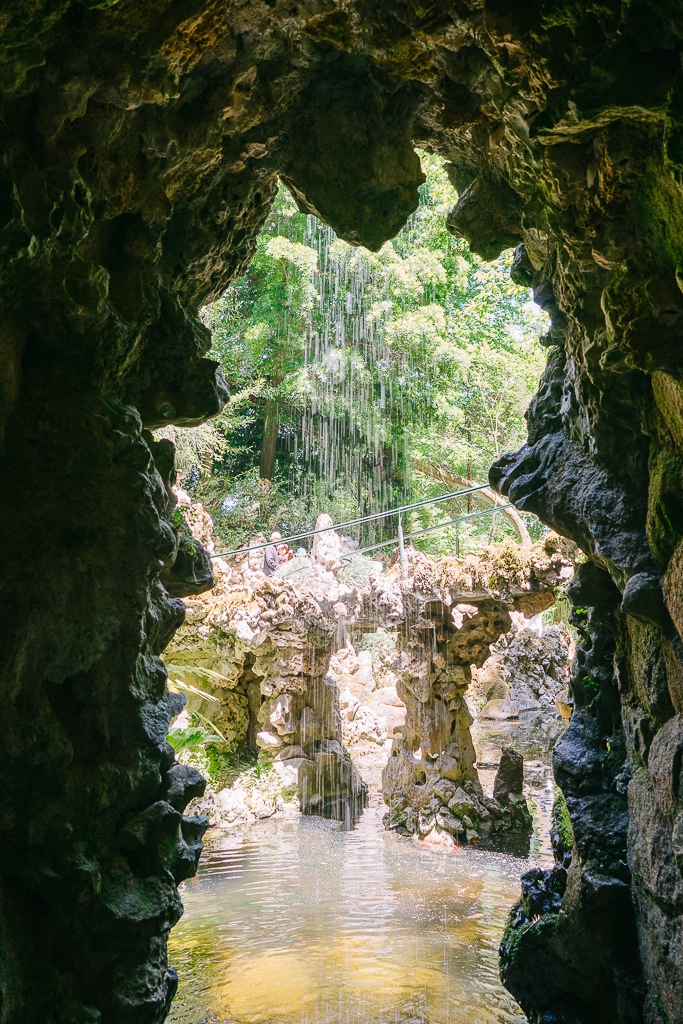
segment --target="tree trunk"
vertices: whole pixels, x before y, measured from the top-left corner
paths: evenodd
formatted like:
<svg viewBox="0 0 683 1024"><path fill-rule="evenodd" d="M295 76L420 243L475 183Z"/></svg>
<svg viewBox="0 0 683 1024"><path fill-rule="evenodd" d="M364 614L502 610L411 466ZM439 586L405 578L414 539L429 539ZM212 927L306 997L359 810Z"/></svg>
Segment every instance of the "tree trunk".
<svg viewBox="0 0 683 1024"><path fill-rule="evenodd" d="M472 468L472 463L471 458L468 458L466 469L466 478L471 480ZM469 515L472 511L472 495L467 495L467 511ZM468 426L467 433L468 444L471 445L472 437L469 421L468 419L467 428Z"/></svg>
<svg viewBox="0 0 683 1024"><path fill-rule="evenodd" d="M264 417L264 425L260 458L259 471L260 478L272 480L274 474L279 422L279 411L277 401L270 399L266 401Z"/></svg>

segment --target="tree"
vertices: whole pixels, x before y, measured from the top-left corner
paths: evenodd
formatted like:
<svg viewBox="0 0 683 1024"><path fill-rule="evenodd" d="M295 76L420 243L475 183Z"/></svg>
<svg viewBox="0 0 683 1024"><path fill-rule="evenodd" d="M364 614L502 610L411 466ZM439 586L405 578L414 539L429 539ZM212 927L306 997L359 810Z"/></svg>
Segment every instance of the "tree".
<svg viewBox="0 0 683 1024"><path fill-rule="evenodd" d="M250 271L204 314L230 385L242 395L233 410L229 469L233 477L258 462L260 477L287 481L290 491L305 498L327 487L327 501L343 490L361 514L392 507L410 497L442 493L447 478L486 481L488 466L504 451L518 446L525 434L523 412L535 388L545 359L536 338L546 318L531 304L529 290L517 287L509 278L510 252L488 265L444 229L446 214L456 199L439 158L422 155L427 181L422 188L420 205L402 232L375 254L342 242L319 220L299 213L286 190L281 189L262 233ZM476 499L419 513L415 525L450 517L482 502ZM367 544L395 524L378 522L364 531ZM476 520L472 531L482 537L488 528Z"/></svg>
<svg viewBox="0 0 683 1024"><path fill-rule="evenodd" d="M280 405L287 397L281 386L301 365L306 327L309 322L315 294L312 283L317 263L316 253L310 248L279 234L270 235L267 230L259 237L256 253L247 274L232 286L219 301L207 310L205 318L213 332L215 348L220 355L228 385L241 392L247 385L251 402L259 407L263 421L260 449L259 468L261 478L272 479L275 472L277 438L280 422ZM276 214L284 208L285 191L281 190L274 209Z"/></svg>

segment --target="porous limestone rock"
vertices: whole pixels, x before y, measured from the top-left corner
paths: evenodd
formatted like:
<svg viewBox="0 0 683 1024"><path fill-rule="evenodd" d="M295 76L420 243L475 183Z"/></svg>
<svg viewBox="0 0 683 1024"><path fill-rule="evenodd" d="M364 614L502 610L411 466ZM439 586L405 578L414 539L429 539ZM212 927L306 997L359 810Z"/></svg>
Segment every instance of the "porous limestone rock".
<svg viewBox="0 0 683 1024"><path fill-rule="evenodd" d="M396 655L392 667L397 677L397 694L406 705L406 722L394 739L389 760L383 774L384 801L390 808L384 823L423 838L444 831L456 841L478 842L482 833L528 830L532 823L522 796L525 813L514 814L496 800L486 801L478 776L470 730L472 719L463 694L470 684L472 666L481 667L489 657L491 645L511 629L510 608L543 608L554 602L554 587L572 573L570 564L553 544L549 552L542 541L527 552L505 543L488 548L481 557L470 555L464 559L444 558L435 562L411 548L406 549L408 576L402 580L397 567L372 581L369 591L362 594L360 621L367 619L371 610L383 624L397 629ZM444 802L440 787L445 780L456 785L469 801L466 821L449 806L450 816L438 810Z"/></svg>
<svg viewBox="0 0 683 1024"><path fill-rule="evenodd" d="M470 682L470 666L486 660L492 643L511 626L508 609L519 600L536 605L553 600L553 588L571 566L554 548L549 556L545 542L523 553L506 543L491 547L483 556L435 561L409 547L406 555L411 574L404 580L397 568L371 576L368 586L359 590L339 582L331 571L315 566L291 580L280 576L266 577L254 564L253 553L225 558L226 568L217 567L215 589L194 599L191 614L165 653L171 670L206 672L202 688L221 698L218 708L194 693L188 700L235 745L257 745L272 759L300 758L298 794L302 809L345 817L348 801L356 809L362 802L362 784L341 743L350 748L391 745L391 756L383 775L385 800L391 809L388 824L404 828L406 816L440 806L434 787L445 778L471 789L473 802L465 825L460 816L447 834L478 840L480 833L529 827L530 819L494 802L495 820L483 799L469 728L472 720L462 694ZM371 650L356 651L350 643L332 653L341 618L346 629L361 632L370 625L393 626L395 637L380 660L390 665L398 684L375 691ZM197 530L208 528L199 509L193 517ZM393 812L397 795L403 801L398 819ZM436 822L436 835L446 827Z"/></svg>
<svg viewBox="0 0 683 1024"><path fill-rule="evenodd" d="M519 717L520 708L515 702L510 699L504 698L495 698L488 701L484 706L479 713L479 717L484 720L500 720L515 719Z"/></svg>
<svg viewBox="0 0 683 1024"><path fill-rule="evenodd" d="M627 844L630 831L635 834L635 821L629 826L629 787L637 785L643 813L648 815L649 782L626 757L624 729L632 730L631 749L644 749L652 741L648 723L635 707L622 720L612 693L615 646L613 633L597 615L587 622L584 614L571 683L575 704L571 718L554 751L554 775L564 795L572 832L571 852L561 851L555 869L523 879L521 903L512 910L501 948L501 977L524 1005L537 1007L539 1015L552 1012L562 1019L583 1019L581 1006L590 1001L594 1020L606 1024L614 1019L614 1006L621 1005L625 1020L638 1018L644 993L639 966L635 919L630 887L631 873ZM605 572L592 596L609 622L616 602L609 603L609 578ZM586 597L586 578L595 579L593 562L578 567L578 587ZM651 671L651 648L641 634L641 671ZM661 688L664 678L650 682L652 696L657 682ZM584 987L577 991L579 977Z"/></svg>
<svg viewBox="0 0 683 1024"><path fill-rule="evenodd" d="M447 224L487 259L518 241L513 273L551 316L548 364L528 414L529 444L499 461L490 481L513 501L579 544L610 584L584 603L589 627L572 685L578 723L598 722L584 733L585 771L599 759L606 792L634 764L641 809L624 834L633 876L620 877L621 856L604 864L599 887L589 859L572 893L562 956L519 945L509 983L528 1015L613 1024L681 1022L682 908L675 895L672 845L657 842L650 872L641 876L640 846L675 823L664 815L648 756L657 736L683 709L681 613L683 521L683 389L681 385L683 168L682 17L678 3L467 0L457 3L240 3L9 0L0 19L0 83L4 162L0 174L0 258L2 269L1 456L7 499L3 513L2 815L3 1011L6 1019L160 1024L176 984L166 962L165 939L181 908L172 880L193 868L184 853L171 872L162 857L177 810L158 817L162 781L174 765L162 738L179 701L166 693L159 655L184 615L178 599L210 583L208 560L178 537L172 519L173 453L144 432L163 424L196 425L219 411L227 395L197 311L246 268L281 175L303 210L314 211L351 243L378 249L417 205L420 175L414 144L446 157L459 198ZM624 884L623 909L636 903L627 928L606 899ZM587 934L600 949L574 973ZM583 670L594 641L602 652L593 675ZM569 808L578 836L583 804Z"/></svg>
<svg viewBox="0 0 683 1024"><path fill-rule="evenodd" d="M544 629L541 636L527 628L522 628L514 623L510 632L502 636L491 648L491 655L480 669L473 669L473 685L478 687L485 701L511 700L521 712L543 708L554 708L557 695L568 687L575 646L567 627L562 623Z"/></svg>
<svg viewBox="0 0 683 1024"><path fill-rule="evenodd" d="M314 536L311 548L311 558L326 570L331 571L341 568L342 540L340 536L334 529L328 529L334 525L331 515L323 513L316 518L315 530L321 530L325 531Z"/></svg>
<svg viewBox="0 0 683 1024"><path fill-rule="evenodd" d="M406 724L406 707L398 695L394 684L387 685L387 680L396 678L387 663L395 647L395 638L381 630L373 634L364 634L361 643L369 637L380 642L373 644L373 650L361 649L357 654L352 644L335 652L329 661L328 676L336 682L341 692L340 700L343 744L361 770L382 768L386 761L394 733Z"/></svg>
<svg viewBox="0 0 683 1024"><path fill-rule="evenodd" d="M300 760L293 757L285 761L260 766L257 776L253 769L241 773L231 785L217 790L208 787L203 795L193 801L192 809L206 816L211 827L228 830L278 815L291 815L300 812L300 803L298 797Z"/></svg>
<svg viewBox="0 0 683 1024"><path fill-rule="evenodd" d="M183 671L188 682L195 673L197 688L220 700L217 705L196 693L189 696L188 704L217 725L234 750L260 748L270 760L298 762L298 794L301 810L345 819L349 803L354 817L364 800L365 786L341 745L342 729L338 688L334 680L326 675L340 619L352 618L358 605L358 593L326 572L323 579L312 571L296 585L281 576L265 577L255 553L225 559L225 569L216 569L216 588L193 600L191 614L176 634L165 655L172 679L175 665ZM207 529L204 518L195 512L196 529Z"/></svg>

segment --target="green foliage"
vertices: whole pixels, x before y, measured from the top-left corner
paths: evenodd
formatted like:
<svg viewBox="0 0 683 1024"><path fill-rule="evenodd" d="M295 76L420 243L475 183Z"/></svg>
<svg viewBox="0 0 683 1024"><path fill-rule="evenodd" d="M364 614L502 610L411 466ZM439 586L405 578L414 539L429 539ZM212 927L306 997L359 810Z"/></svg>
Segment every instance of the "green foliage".
<svg viewBox="0 0 683 1024"><path fill-rule="evenodd" d="M173 442L176 449L175 461L179 480L189 476L195 467L201 472L208 474L212 471L214 462L222 458L229 447L228 437L219 428L226 425L225 419L203 424L191 430L181 429L171 425L155 431L156 438L167 438Z"/></svg>
<svg viewBox="0 0 683 1024"><path fill-rule="evenodd" d="M187 727L173 723L169 729L167 739L175 751L176 755L185 750L197 750L202 748L208 743L215 743L216 738L215 734L206 730L198 725L191 725Z"/></svg>
<svg viewBox="0 0 683 1024"><path fill-rule="evenodd" d="M532 558L529 553L508 541L504 541L494 549L490 564L490 574L487 583L494 591L500 587L524 586L527 581Z"/></svg>
<svg viewBox="0 0 683 1024"><path fill-rule="evenodd" d="M671 1020L662 1002L661 998L657 997L657 1011L663 1024L671 1024Z"/></svg>
<svg viewBox="0 0 683 1024"><path fill-rule="evenodd" d="M199 666L167 663L167 670L176 674L195 676L209 683L216 682L226 682L231 683L228 677L214 670ZM199 690L194 686L186 686L185 688L213 702L221 702L215 696ZM177 685L184 685L176 680Z"/></svg>
<svg viewBox="0 0 683 1024"><path fill-rule="evenodd" d="M337 578L341 581L360 588L369 586L372 574L374 570L371 551L367 557L363 555L352 555L344 565L342 569L338 571Z"/></svg>
<svg viewBox="0 0 683 1024"><path fill-rule="evenodd" d="M261 772L256 753L249 751L239 753L218 745L207 745L205 752L207 776L213 789L218 791L233 784L238 777L244 775L249 778L258 778Z"/></svg>
<svg viewBox="0 0 683 1024"><path fill-rule="evenodd" d="M247 274L203 313L233 396L226 413L204 437L192 463L201 475L200 493L225 542L238 543L261 528L297 532L311 528L319 511L328 511L338 521L453 490L437 477L441 466L460 477L485 482L491 461L523 443L526 433L523 414L543 366L543 353L536 338L546 319L530 301L530 292L513 284L509 276L510 252L487 264L445 230L446 214L457 198L439 158L421 154L426 177L418 209L398 236L375 253L346 244L316 218L299 213L287 191L280 188ZM254 468L261 449L266 411L279 422L276 466L269 490L264 488ZM422 510L406 520L406 532L433 525L482 507L474 497ZM465 524L460 533L465 550L491 539L491 520L487 517ZM456 546L452 529L419 539L420 548L437 555ZM363 545L395 535L395 522L379 520L357 535ZM493 525L498 537L513 533L500 514Z"/></svg>
<svg viewBox="0 0 683 1024"><path fill-rule="evenodd" d="M269 536L274 529L279 529L283 535L294 535L311 530L320 511L328 511L336 522L349 521L359 516L357 497L341 486L331 489L325 480L317 478L314 474L300 474L295 483L285 477L275 480L268 488L264 488L256 467L251 467L240 476L230 478L229 484L224 475L216 474L202 487L201 494L207 508L211 510L215 528L226 548L239 546L241 542L259 532Z"/></svg>
<svg viewBox="0 0 683 1024"><path fill-rule="evenodd" d="M574 843L574 836L569 813L564 795L559 791L554 802L551 815L552 823L560 838L566 850L570 851Z"/></svg>

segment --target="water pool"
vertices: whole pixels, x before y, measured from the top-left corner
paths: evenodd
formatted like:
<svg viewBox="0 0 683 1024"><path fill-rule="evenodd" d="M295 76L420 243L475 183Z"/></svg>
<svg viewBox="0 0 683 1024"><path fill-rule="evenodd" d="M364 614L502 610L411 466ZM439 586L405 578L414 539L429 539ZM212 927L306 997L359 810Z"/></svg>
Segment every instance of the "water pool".
<svg viewBox="0 0 683 1024"><path fill-rule="evenodd" d="M354 829L343 832L337 822L307 816L263 821L229 837L215 838L207 844L198 875L181 888L186 913L170 937L170 959L181 980L168 1020L173 1024L387 1024L520 1024L527 1019L499 981L497 951L509 909L519 896L519 879L533 858L547 858L547 842L542 835L552 800L547 744L530 743L523 721L518 731L506 726L504 741L524 745L527 758L533 752L545 764L532 779L530 792L539 818L539 832L528 858L464 847L452 853L430 850L382 829L381 818L385 808L377 788L371 788L370 802ZM493 754L497 742L490 729L474 739L478 747Z"/></svg>

